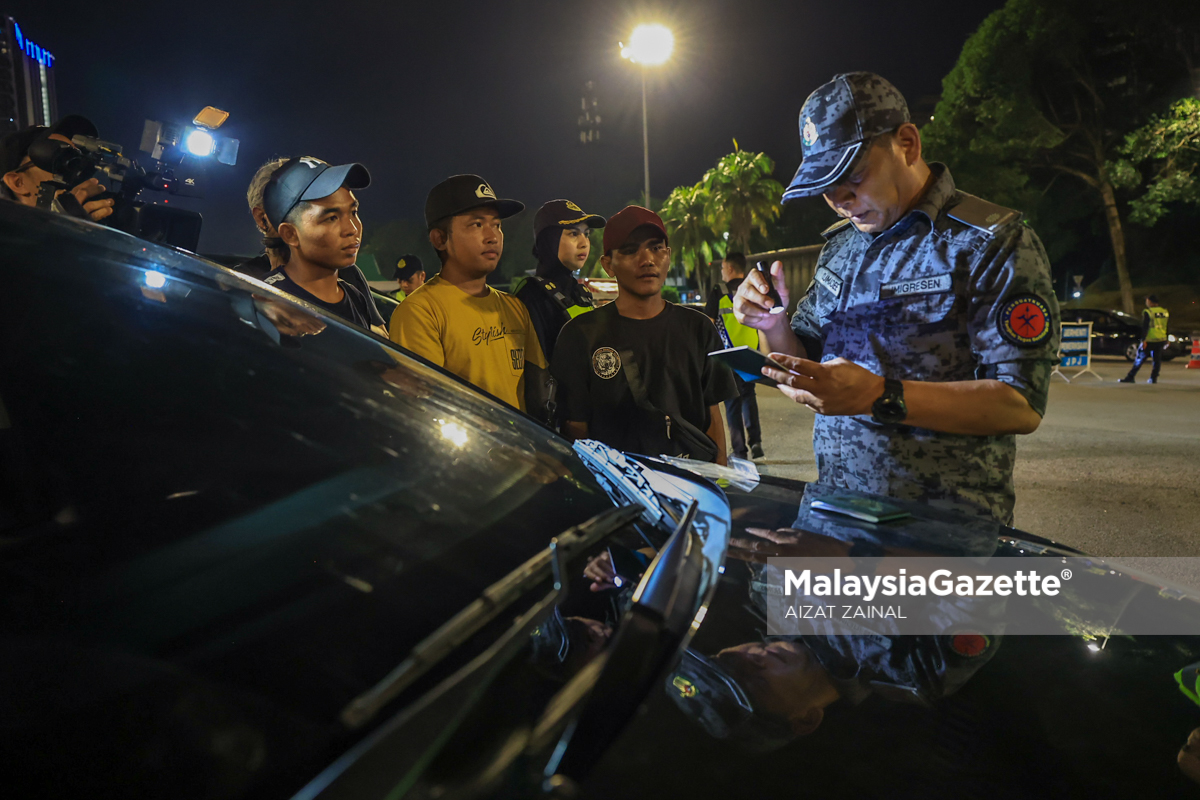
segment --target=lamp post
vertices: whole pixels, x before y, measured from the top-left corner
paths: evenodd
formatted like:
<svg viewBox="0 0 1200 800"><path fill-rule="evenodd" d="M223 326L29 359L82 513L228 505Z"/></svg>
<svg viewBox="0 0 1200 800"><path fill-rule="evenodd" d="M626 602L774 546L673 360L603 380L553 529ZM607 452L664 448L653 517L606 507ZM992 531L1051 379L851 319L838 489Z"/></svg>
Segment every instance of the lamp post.
<svg viewBox="0 0 1200 800"><path fill-rule="evenodd" d="M668 60L674 48L674 37L668 28L658 24L638 25L631 34L629 46L621 44L621 56L638 65L641 71L642 93L644 168L644 205L648 208L650 204L650 190L648 140L648 118L646 84L646 66L659 66Z"/></svg>

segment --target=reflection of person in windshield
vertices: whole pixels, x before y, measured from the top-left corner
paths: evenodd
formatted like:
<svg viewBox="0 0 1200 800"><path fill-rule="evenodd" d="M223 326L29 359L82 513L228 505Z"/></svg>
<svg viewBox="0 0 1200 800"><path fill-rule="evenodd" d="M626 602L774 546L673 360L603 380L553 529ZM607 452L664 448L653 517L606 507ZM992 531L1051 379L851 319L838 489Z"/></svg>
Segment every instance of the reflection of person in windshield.
<svg viewBox="0 0 1200 800"><path fill-rule="evenodd" d="M803 636L769 637L767 642L747 642L723 649L710 658L689 650L668 682L667 691L678 706L716 738L729 739L756 751L782 747L793 738L813 733L823 721L826 707L842 698L855 705L874 692L888 699L927 705L958 690L997 651L1002 637L982 635L965 623L940 635L892 635L883 630L870 635L807 634ZM738 539L731 541L730 558L746 560L752 572L750 599L765 615L767 586L761 581L762 565L752 562L807 541L807 555L849 555L851 544L821 534L791 530L768 531L750 528L746 531L768 544L766 553L754 540ZM903 553L882 548L876 555Z"/></svg>
<svg viewBox="0 0 1200 800"><path fill-rule="evenodd" d="M581 670L604 650L613 635L612 626L594 619L577 616L565 617L557 606L553 613L534 633L531 638L533 664L555 681L564 682Z"/></svg>

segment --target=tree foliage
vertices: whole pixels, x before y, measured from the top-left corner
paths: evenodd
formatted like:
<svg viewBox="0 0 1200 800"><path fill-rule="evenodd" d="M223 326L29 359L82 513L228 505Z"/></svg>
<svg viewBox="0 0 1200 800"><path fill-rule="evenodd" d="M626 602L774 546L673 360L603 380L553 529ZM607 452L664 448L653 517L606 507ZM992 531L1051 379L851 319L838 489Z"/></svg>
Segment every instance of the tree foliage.
<svg viewBox="0 0 1200 800"><path fill-rule="evenodd" d="M1140 189L1144 182L1139 166L1150 170L1142 192L1130 202L1130 221L1151 227L1168 213L1170 204L1181 203L1200 205L1200 182L1196 174L1200 164L1200 99L1186 98L1173 104L1167 113L1154 117L1149 123L1127 135L1120 151L1124 157L1115 161L1110 168L1115 184L1130 189Z"/></svg>
<svg viewBox="0 0 1200 800"><path fill-rule="evenodd" d="M928 156L949 163L958 184L993 201L1052 217L1057 209L1043 198L1058 180L1073 181L1088 198L1107 228L1126 310L1132 313L1133 305L1121 208L1111 167L1128 132L1145 120L1168 86L1175 86L1188 70L1186 51L1176 58L1175 38L1195 15L1172 2L1134 5L1113 0L1008 0L1002 8L990 15L965 44L959 60L943 82L943 95L932 120L922 131Z"/></svg>
<svg viewBox="0 0 1200 800"><path fill-rule="evenodd" d="M708 276L706 266L728 248L748 252L752 232L768 238L773 232L772 223L779 218L782 184L770 177L776 165L765 153L754 153L738 149L735 141L735 151L720 159L715 167L707 171L697 185L677 187L663 204L661 213L674 250L680 254L688 274L696 274L702 291L707 290Z"/></svg>
<svg viewBox="0 0 1200 800"><path fill-rule="evenodd" d="M688 275L698 274L702 291L706 288L702 277L705 271L702 267L712 261L719 248L719 241L713 229L710 212L711 195L704 183L691 186L681 186L672 191L662 206L661 213L673 249L680 257Z"/></svg>
<svg viewBox="0 0 1200 800"><path fill-rule="evenodd" d="M757 230L765 237L768 232L767 225L778 217L783 186L771 177L776 165L765 153L754 153L736 149L733 153L722 158L715 167L707 172L701 182L710 195L709 214L714 231L728 232L730 244L744 252L748 250L752 231Z"/></svg>

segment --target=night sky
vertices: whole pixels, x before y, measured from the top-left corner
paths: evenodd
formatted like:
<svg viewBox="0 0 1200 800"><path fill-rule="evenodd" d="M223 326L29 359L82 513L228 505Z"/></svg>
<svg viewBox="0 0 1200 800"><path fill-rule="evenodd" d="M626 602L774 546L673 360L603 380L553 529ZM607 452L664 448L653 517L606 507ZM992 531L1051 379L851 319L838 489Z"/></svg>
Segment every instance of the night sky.
<svg viewBox="0 0 1200 800"><path fill-rule="evenodd" d="M276 155L315 155L334 163L360 161L372 171L373 185L359 193L369 242L371 226L402 218L420 220L427 189L452 173L478 172L500 193L536 207L550 198L566 197L607 216L641 193L641 102L638 69L620 58L617 45L639 21L661 21L676 33L676 55L649 78L651 179L653 195L661 198L677 185L694 182L738 141L743 148L766 151L777 163L776 178L786 183L799 161L798 112L807 94L838 71L872 70L892 80L914 106L921 96L937 95L965 40L1000 0L828 3L695 0L651 3L602 2L312 2L115 3L21 3L5 6L31 39L55 54L60 114L81 113L93 119L103 138L136 155L144 118L186 121L207 104L232 113L222 132L242 140L238 166L211 170L206 198L185 204L204 212L203 253L258 252L258 238L244 200L245 187L259 164ZM602 118L602 145L580 146L577 124L583 84L594 80ZM529 210L512 224L532 224Z"/></svg>

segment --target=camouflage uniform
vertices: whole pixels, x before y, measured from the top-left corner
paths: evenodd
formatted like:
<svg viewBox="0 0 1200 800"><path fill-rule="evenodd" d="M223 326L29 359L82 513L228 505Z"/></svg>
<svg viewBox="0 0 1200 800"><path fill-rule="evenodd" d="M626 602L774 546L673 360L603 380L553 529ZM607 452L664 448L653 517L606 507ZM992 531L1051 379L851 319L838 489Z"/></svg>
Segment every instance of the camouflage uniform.
<svg viewBox="0 0 1200 800"><path fill-rule="evenodd" d="M816 277L790 322L811 360L847 359L885 377L912 381L946 382L993 378L1007 383L1023 395L1038 414L1045 413L1049 379L1058 348L1058 314L1046 254L1034 232L1019 221L1018 215L958 191L944 165L932 164L936 179L919 205L889 229L876 236L860 233L847 222L833 226L818 261ZM922 501L946 501L953 506L984 513L1010 525L1015 500L1012 475L1016 448L1014 435L980 436L942 433L904 425L882 425L868 416L817 416L814 427L814 448L821 482L860 491ZM1000 312L1014 300L1041 298L1049 308L1051 334L1027 347L1002 337Z"/></svg>
<svg viewBox="0 0 1200 800"><path fill-rule="evenodd" d="M887 230L875 235L860 233L846 219L828 229L813 281L790 322L811 360L845 358L889 379L934 382L966 381L987 378L1003 381L1021 393L1039 415L1045 412L1050 372L1057 359L1059 315L1046 254L1035 233L1021 222L1020 214L956 190L948 168L932 163L933 180L919 204ZM814 447L821 483L965 510L1012 523L1015 437L948 434L901 424L886 425L868 416L818 416L814 426ZM872 138L909 120L902 95L885 80L868 72L839 75L812 94L801 111L802 164L783 200L819 194L838 183L870 147Z"/></svg>

